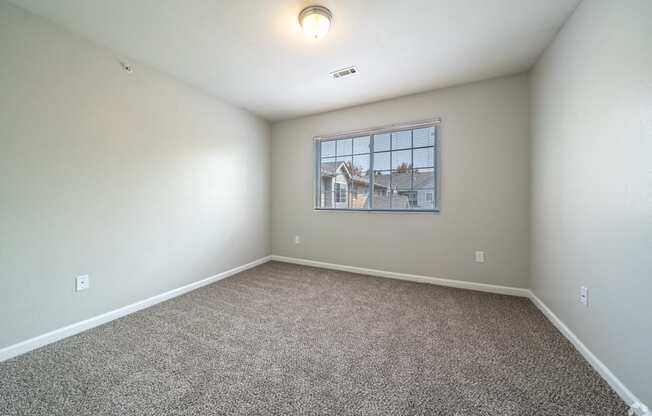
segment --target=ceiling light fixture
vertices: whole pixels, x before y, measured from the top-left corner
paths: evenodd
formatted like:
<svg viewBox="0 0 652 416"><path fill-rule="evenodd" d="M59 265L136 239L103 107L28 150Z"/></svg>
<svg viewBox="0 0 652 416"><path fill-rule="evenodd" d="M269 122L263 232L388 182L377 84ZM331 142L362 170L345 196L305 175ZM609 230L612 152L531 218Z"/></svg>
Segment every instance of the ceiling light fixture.
<svg viewBox="0 0 652 416"><path fill-rule="evenodd" d="M299 15L299 22L301 25L305 34L311 38L315 39L319 39L325 36L329 30L332 23L332 14L329 9L322 6L314 5L302 10Z"/></svg>

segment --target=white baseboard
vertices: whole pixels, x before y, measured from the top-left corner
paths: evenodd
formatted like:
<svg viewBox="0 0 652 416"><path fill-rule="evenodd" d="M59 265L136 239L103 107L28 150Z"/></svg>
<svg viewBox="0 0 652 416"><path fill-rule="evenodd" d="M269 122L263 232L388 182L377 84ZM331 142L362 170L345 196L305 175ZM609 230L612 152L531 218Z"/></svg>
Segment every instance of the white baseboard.
<svg viewBox="0 0 652 416"><path fill-rule="evenodd" d="M630 390L613 374L609 368L592 353L589 349L552 311L549 307L530 290L529 295L530 299L538 308L553 324L574 346L598 373L625 402L628 406L634 406L635 414L641 416L652 416L650 412L645 410L646 408Z"/></svg>
<svg viewBox="0 0 652 416"><path fill-rule="evenodd" d="M448 279L419 275L394 272L360 267L329 263L319 261L281 256L276 255L272 255L271 260L276 261L311 266L329 269L369 275L408 281L433 284L437 285L501 294L523 297L530 297L530 289L488 284Z"/></svg>
<svg viewBox="0 0 652 416"><path fill-rule="evenodd" d="M493 293L525 297L529 298L555 326L575 347L601 376L628 405L633 406L636 415L643 416L652 416L645 406L638 399L610 370L605 364L601 362L559 318L529 289L479 283L395 272L329 263L305 259L271 255L172 290L126 306L55 330L4 348L0 349L0 362L84 331L189 292L272 260L277 261L382 277Z"/></svg>
<svg viewBox="0 0 652 416"><path fill-rule="evenodd" d="M269 262L272 256L267 256L212 276L169 291L123 307L108 312L52 331L7 347L0 349L0 362L33 350L38 348L84 331L170 299L236 274L264 263Z"/></svg>
<svg viewBox="0 0 652 416"><path fill-rule="evenodd" d="M652 416L652 413L644 411L646 408L637 398L579 339L537 296L529 289L486 284L401 273L324 262L306 259L272 255L270 260L296 264L350 272L382 277L446 286L529 298L555 326L575 347L598 373L629 406L634 406L635 414L639 416Z"/></svg>

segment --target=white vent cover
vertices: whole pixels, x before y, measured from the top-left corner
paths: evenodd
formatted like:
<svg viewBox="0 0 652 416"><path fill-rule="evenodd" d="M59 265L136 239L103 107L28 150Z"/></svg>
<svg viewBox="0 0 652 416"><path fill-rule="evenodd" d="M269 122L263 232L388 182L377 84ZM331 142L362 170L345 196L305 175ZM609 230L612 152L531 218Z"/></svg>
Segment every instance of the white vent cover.
<svg viewBox="0 0 652 416"><path fill-rule="evenodd" d="M353 66L349 67L334 71L329 74L333 77L331 78L337 79L345 77L356 74L359 72L357 67L356 66Z"/></svg>

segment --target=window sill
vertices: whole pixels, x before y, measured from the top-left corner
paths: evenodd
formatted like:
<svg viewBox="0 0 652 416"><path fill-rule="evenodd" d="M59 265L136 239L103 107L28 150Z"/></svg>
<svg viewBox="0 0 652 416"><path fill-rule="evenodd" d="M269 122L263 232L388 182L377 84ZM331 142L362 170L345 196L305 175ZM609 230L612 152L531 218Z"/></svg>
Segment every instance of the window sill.
<svg viewBox="0 0 652 416"><path fill-rule="evenodd" d="M439 214L441 210L435 209L437 210L374 210L354 209L332 208L313 208L313 211L318 212L337 212L356 213L379 214Z"/></svg>

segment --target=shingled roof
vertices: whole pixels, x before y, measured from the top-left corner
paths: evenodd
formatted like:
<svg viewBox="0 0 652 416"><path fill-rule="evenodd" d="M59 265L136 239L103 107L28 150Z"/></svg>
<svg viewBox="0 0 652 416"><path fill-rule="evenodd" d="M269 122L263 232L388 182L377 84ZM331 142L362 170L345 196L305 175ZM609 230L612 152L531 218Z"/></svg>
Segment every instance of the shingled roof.
<svg viewBox="0 0 652 416"><path fill-rule="evenodd" d="M398 189L412 189L412 176L409 172L399 173L394 172L390 180L390 175L387 174L374 176L374 185L376 186L389 187L391 179L391 188ZM414 173L414 189L429 188L434 188L434 172L425 172L419 171Z"/></svg>
<svg viewBox="0 0 652 416"><path fill-rule="evenodd" d="M391 176L387 174L381 175L377 173L374 177L374 186L388 188L391 180L391 186L395 189L412 189L412 175L408 172L401 173L395 172ZM336 176L339 169L343 168L346 175L358 183L368 184L369 180L368 176L352 175L348 167L345 162L322 162L320 168L321 172L321 176ZM414 189L434 188L434 172L430 171L418 171L414 173Z"/></svg>

